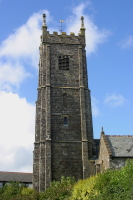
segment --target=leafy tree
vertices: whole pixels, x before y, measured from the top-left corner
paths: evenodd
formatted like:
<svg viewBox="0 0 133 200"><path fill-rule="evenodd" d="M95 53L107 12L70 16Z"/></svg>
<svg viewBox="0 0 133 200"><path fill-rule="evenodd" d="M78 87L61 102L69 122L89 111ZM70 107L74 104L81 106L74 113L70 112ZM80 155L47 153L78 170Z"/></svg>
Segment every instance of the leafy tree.
<svg viewBox="0 0 133 200"><path fill-rule="evenodd" d="M76 200L126 200L133 199L133 160L128 160L125 166L119 170L112 170L110 169L106 170L102 173L97 175L98 176L91 177L85 180L81 180L76 184L75 185L73 189L71 198L69 199Z"/></svg>
<svg viewBox="0 0 133 200"><path fill-rule="evenodd" d="M39 193L38 193L32 189L30 188L28 188L22 184L16 182L12 182L7 185L4 185L4 187L0 189L0 200L39 200Z"/></svg>
<svg viewBox="0 0 133 200"><path fill-rule="evenodd" d="M75 183L75 179L70 177L66 177L66 179L63 175L61 178L61 181L55 181L51 182L50 187L44 191L41 195L41 196L40 200L68 200L69 196L70 197L73 186Z"/></svg>
<svg viewBox="0 0 133 200"><path fill-rule="evenodd" d="M20 183L13 182L8 185L6 185L2 188L0 190L0 200L129 200L133 199L133 160L128 160L125 166L119 170L112 170L110 169L106 170L102 173L84 180L81 180L76 183L74 179L74 178L67 177L67 178L63 177L62 176L61 181L53 181L48 189L40 194L32 189L19 184Z"/></svg>
<svg viewBox="0 0 133 200"><path fill-rule="evenodd" d="M79 181L74 185L72 195L70 199L73 200L85 200L89 198L89 199L92 198L93 198L94 194L95 196L96 190L94 190L95 184L96 184L97 176L92 176L92 177L82 180Z"/></svg>
<svg viewBox="0 0 133 200"><path fill-rule="evenodd" d="M0 196L0 200L9 200L16 199L16 195L17 196L21 194L22 186L18 185L20 184L16 182L12 182L8 185L6 185L1 189Z"/></svg>
<svg viewBox="0 0 133 200"><path fill-rule="evenodd" d="M100 193L98 197L98 199L107 200L124 200L133 199L133 160L128 160L125 166L123 167L119 170L108 170L98 176L97 181L95 187Z"/></svg>

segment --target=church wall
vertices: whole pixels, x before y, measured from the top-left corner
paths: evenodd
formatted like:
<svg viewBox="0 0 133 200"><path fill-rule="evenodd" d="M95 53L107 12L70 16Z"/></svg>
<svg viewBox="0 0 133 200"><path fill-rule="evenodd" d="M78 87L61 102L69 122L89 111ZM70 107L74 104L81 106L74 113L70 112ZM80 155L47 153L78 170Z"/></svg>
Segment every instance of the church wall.
<svg viewBox="0 0 133 200"><path fill-rule="evenodd" d="M102 172L102 170L109 168L110 168L110 156L107 150L107 146L104 139L103 135L102 134L100 141L100 147L98 159L96 162L96 164L101 165L99 166L100 168L100 172Z"/></svg>

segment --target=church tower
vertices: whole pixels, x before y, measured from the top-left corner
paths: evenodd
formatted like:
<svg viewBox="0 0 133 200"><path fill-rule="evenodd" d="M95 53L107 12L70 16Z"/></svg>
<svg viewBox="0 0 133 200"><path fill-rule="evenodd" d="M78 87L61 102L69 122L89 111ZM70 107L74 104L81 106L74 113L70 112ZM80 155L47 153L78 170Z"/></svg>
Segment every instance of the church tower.
<svg viewBox="0 0 133 200"><path fill-rule="evenodd" d="M49 186L51 181L56 180L60 180L61 176L70 177L74 176L77 180L89 177L90 173L89 159L92 158L93 135L92 118L91 106L90 91L88 88L87 67L86 63L85 38L84 18L81 16L81 29L77 37L73 32L68 35L65 32L49 34L46 23L46 16L44 13L43 20L41 42L39 50L40 50L39 70L38 89L38 96L36 104L36 116L35 139L34 147L33 170L33 186L38 191L43 191Z"/></svg>

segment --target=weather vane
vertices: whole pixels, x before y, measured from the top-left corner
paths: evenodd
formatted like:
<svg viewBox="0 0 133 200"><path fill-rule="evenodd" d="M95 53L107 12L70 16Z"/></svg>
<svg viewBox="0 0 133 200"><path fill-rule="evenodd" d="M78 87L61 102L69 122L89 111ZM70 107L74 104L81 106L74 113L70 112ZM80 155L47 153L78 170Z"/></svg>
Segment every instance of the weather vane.
<svg viewBox="0 0 133 200"><path fill-rule="evenodd" d="M60 23L59 29L60 28L59 30L62 34L63 31L63 27L65 26L62 26L62 23L66 21L59 19Z"/></svg>

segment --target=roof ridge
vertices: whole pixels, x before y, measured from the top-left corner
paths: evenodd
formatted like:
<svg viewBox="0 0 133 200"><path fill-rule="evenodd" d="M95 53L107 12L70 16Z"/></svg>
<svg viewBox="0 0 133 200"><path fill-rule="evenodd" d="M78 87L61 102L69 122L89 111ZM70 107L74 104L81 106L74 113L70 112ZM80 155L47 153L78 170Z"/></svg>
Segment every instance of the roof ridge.
<svg viewBox="0 0 133 200"><path fill-rule="evenodd" d="M133 137L133 135L107 135L105 136L116 137Z"/></svg>
<svg viewBox="0 0 133 200"><path fill-rule="evenodd" d="M34 174L32 173L20 172L12 172L4 171L0 171L0 173L8 173L21 174Z"/></svg>

